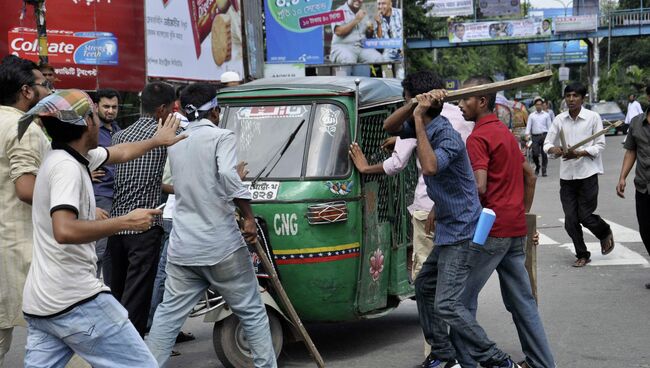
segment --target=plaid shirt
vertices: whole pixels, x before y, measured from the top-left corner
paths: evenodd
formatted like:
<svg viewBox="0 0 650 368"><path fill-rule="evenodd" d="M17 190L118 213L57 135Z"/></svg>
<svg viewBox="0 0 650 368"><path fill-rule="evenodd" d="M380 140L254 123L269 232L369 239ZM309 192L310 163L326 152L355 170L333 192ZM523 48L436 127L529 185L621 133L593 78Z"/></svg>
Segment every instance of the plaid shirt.
<svg viewBox="0 0 650 368"><path fill-rule="evenodd" d="M115 169L114 196L111 217L122 216L137 208L154 208L160 204L161 198L161 187L163 171L167 155L166 147L159 147L154 149L137 159L124 163L116 165ZM157 121L151 117L142 117L126 129L120 131L112 136L112 146L122 143L135 142L150 139L157 131ZM153 226L162 226L162 220L160 216L156 216ZM123 231L117 234L138 234L138 231Z"/></svg>

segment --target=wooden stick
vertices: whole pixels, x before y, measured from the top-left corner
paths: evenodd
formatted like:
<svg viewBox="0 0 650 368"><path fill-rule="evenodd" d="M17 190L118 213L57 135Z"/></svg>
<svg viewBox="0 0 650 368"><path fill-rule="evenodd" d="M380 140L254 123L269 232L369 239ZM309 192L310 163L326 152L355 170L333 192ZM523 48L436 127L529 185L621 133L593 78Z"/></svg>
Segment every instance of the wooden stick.
<svg viewBox="0 0 650 368"><path fill-rule="evenodd" d="M259 240L255 240L255 247L259 257L265 269L268 273L272 284L287 312L291 321L298 329L305 342L305 344L316 363L319 368L324 368L325 364L322 358L301 321L296 311L288 297L271 262L267 256Z"/></svg>
<svg viewBox="0 0 650 368"><path fill-rule="evenodd" d="M468 97L486 94L495 93L502 90L507 90L539 83L549 80L553 75L552 70L546 70L542 72L503 81L458 89L459 90L449 91L447 97L443 98L445 102L459 100ZM413 103L417 103L416 99L412 97L411 102Z"/></svg>
<svg viewBox="0 0 650 368"><path fill-rule="evenodd" d="M568 150L568 146L566 142L566 140L563 129L561 127L559 131L559 136L561 144L561 147L563 151L567 151Z"/></svg>
<svg viewBox="0 0 650 368"><path fill-rule="evenodd" d="M537 303L539 302L537 290L537 248L534 243L533 238L537 231L536 222L537 215L528 213L526 214L527 236L525 260L525 267L528 272L530 282L533 295Z"/></svg>
<svg viewBox="0 0 650 368"><path fill-rule="evenodd" d="M592 135L569 147L569 150L574 150L580 147L606 133L612 128L616 128L624 123L623 122L619 120L613 124Z"/></svg>

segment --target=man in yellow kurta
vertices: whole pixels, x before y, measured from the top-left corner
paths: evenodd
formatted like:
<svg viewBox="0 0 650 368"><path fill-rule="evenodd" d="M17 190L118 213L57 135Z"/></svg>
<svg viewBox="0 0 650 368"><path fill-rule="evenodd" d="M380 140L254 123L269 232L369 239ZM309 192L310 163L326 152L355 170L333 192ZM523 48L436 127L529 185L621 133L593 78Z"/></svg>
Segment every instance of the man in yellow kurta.
<svg viewBox="0 0 650 368"><path fill-rule="evenodd" d="M0 65L0 368L3 366L4 358L11 344L13 327L26 325L22 317L22 292L32 256L32 235L31 202L35 178L43 156L49 148L49 141L40 127L33 123L19 142L17 136L17 123L20 117L40 100L51 93L50 85L34 63L14 56L6 56Z"/></svg>

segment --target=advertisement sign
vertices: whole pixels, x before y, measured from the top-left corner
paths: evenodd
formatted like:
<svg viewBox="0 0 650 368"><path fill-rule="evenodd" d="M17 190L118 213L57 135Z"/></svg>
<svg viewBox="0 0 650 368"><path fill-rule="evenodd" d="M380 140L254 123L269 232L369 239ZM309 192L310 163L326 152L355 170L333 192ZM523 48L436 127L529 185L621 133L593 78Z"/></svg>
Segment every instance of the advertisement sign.
<svg viewBox="0 0 650 368"><path fill-rule="evenodd" d="M264 0L266 29L267 63L284 63L288 64L299 63L311 65L320 64L372 64L388 62L398 62L403 59L402 16L401 9L397 8L394 1L379 9L376 2L354 2L350 5L344 0ZM352 24L351 28L346 26Z"/></svg>
<svg viewBox="0 0 650 368"><path fill-rule="evenodd" d="M569 16L564 16L556 17L554 26L555 32L563 32L586 31L593 31L597 29L598 25L598 20L597 15L593 14L591 15Z"/></svg>
<svg viewBox="0 0 650 368"><path fill-rule="evenodd" d="M478 0L478 17L516 16L521 16L520 0Z"/></svg>
<svg viewBox="0 0 650 368"><path fill-rule="evenodd" d="M587 43L581 40L576 40L574 41L567 41L565 47L563 42L533 43L528 44L528 64L532 65L555 64L561 64L563 59L566 64L575 63L588 63L588 47Z"/></svg>
<svg viewBox="0 0 650 368"><path fill-rule="evenodd" d="M427 16L438 17L465 16L474 14L473 1L471 0L426 0L423 6L427 11Z"/></svg>
<svg viewBox="0 0 650 368"><path fill-rule="evenodd" d="M297 77L305 77L305 64L268 64L268 63L264 65L264 78L274 78Z"/></svg>
<svg viewBox="0 0 650 368"><path fill-rule="evenodd" d="M49 6L46 13L48 62L54 67L56 76L55 87L60 89L75 88L90 90L101 88L113 88L125 91L140 91L145 83L144 28L143 3L124 0L113 0L109 2L65 0L57 2L55 6ZM8 1L3 3L3 17L0 17L0 55L11 54L37 62L39 53L35 19L32 6L28 5L25 13L21 20L23 1ZM109 14L124 14L129 16L116 17L105 16Z"/></svg>
<svg viewBox="0 0 650 368"><path fill-rule="evenodd" d="M552 31L550 19L527 18L527 19L486 22L449 23L448 30L449 43L477 42L504 39L535 38L547 38L551 36Z"/></svg>
<svg viewBox="0 0 650 368"><path fill-rule="evenodd" d="M147 62L148 76L166 78L196 80L218 80L222 72L235 71L244 76L242 40L241 9L239 0L152 0L146 2Z"/></svg>

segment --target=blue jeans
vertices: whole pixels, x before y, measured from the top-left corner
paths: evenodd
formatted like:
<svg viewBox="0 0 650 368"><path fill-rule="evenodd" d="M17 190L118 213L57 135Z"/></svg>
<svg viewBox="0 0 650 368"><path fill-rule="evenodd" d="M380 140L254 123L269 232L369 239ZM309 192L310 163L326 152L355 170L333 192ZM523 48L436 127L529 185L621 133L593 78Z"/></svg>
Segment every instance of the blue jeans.
<svg viewBox="0 0 650 368"><path fill-rule="evenodd" d="M28 324L28 332L24 364L26 368L58 367L63 368L75 352L95 368L107 367L114 368L122 368L145 367L157 368L157 364L136 330L129 320L126 309L111 295L107 293L101 293L94 299L78 306L68 312L58 316L49 318L35 318L25 317Z"/></svg>
<svg viewBox="0 0 650 368"><path fill-rule="evenodd" d="M170 356L171 351L180 330L190 312L208 288L214 289L221 295L240 321L253 355L255 367L275 368L277 365L273 348L268 317L258 289L258 284L248 250L244 246L213 266L181 266L168 262L163 302L158 307L146 343L161 367L164 367Z"/></svg>
<svg viewBox="0 0 650 368"><path fill-rule="evenodd" d="M470 310L475 317L478 303L478 295L496 268L498 274L503 301L507 310L511 313L527 363L531 368L551 368L555 367L554 359L549 345L532 291L528 274L525 268L525 247L526 237L506 238L499 238L489 237L484 246L479 248L478 261L472 270L462 297L462 301ZM478 353L469 351L469 345L465 345L457 332L452 330L451 337L458 354L458 360L464 368L477 367L471 356Z"/></svg>
<svg viewBox="0 0 650 368"><path fill-rule="evenodd" d="M447 332L446 324L453 330L457 331L473 354L474 359L482 363L489 364L500 362L508 358L507 354L497 348L495 343L488 338L485 332L479 325L471 311L462 303L461 298L471 270L477 263L481 247L469 240L457 244L436 246L425 262L415 281L416 297L421 326L426 340L431 345L432 355L436 358L442 360L448 360L456 358L456 353Z"/></svg>
<svg viewBox="0 0 650 368"><path fill-rule="evenodd" d="M147 328L150 329L153 322L153 318L158 305L162 302L163 298L166 276L167 250L169 241L169 237L171 232L173 223L172 219L163 218L163 227L164 231L163 240L163 247L161 251L160 258L154 283L153 288L150 311L147 324Z"/></svg>

